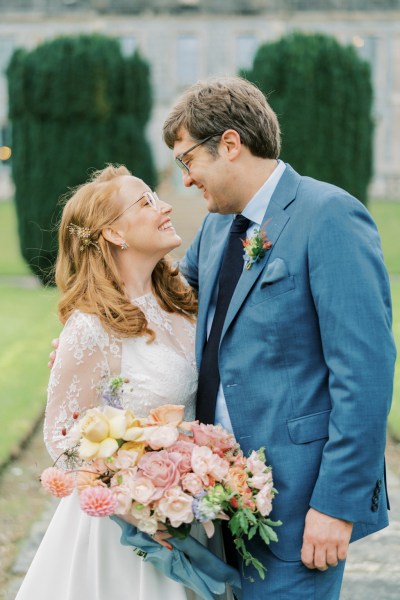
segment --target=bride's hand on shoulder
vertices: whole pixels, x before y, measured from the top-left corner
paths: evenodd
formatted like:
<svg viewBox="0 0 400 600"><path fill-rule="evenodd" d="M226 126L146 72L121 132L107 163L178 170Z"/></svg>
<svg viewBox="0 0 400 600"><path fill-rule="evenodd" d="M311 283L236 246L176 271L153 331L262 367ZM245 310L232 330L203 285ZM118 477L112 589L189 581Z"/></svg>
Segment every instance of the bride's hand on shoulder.
<svg viewBox="0 0 400 600"><path fill-rule="evenodd" d="M59 344L59 338L56 338L52 340L51 344L53 348L53 351L49 354L49 358L48 367L51 369L53 367L56 356L56 354Z"/></svg>

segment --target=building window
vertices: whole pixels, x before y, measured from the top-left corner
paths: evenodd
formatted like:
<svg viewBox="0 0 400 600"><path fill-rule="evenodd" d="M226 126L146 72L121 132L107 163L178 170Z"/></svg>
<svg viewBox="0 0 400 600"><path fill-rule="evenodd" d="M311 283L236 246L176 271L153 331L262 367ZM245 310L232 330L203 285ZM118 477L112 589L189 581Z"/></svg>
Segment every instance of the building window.
<svg viewBox="0 0 400 600"><path fill-rule="evenodd" d="M177 78L179 86L186 86L193 83L199 79L199 48L198 39L194 36L187 35L178 37L177 42Z"/></svg>
<svg viewBox="0 0 400 600"><path fill-rule="evenodd" d="M257 48L257 39L254 35L248 34L243 35L239 35L236 39L236 66L237 70L242 69L249 69L253 66L253 61Z"/></svg>

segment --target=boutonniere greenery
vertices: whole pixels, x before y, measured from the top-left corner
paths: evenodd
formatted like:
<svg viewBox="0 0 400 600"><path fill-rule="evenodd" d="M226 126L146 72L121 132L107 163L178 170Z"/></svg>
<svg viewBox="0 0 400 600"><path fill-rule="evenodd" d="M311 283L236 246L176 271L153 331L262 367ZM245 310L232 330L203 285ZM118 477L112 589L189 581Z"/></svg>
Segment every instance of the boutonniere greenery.
<svg viewBox="0 0 400 600"><path fill-rule="evenodd" d="M242 241L244 252L243 258L245 262L245 268L248 270L252 268L252 264L262 259L265 255L266 251L272 247L272 242L266 237L265 226L254 230L253 235Z"/></svg>

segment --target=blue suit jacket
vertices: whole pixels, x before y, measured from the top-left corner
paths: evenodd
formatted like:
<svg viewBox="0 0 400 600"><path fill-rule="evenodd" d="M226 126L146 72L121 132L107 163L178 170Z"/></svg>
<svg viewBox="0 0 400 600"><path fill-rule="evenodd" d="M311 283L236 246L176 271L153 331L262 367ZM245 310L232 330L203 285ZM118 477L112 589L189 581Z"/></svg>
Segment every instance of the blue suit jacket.
<svg viewBox="0 0 400 600"><path fill-rule="evenodd" d="M299 175L288 165L265 213L267 236L273 245L264 258L242 273L226 316L219 351L220 376L234 432L245 453L265 445L268 462L273 466L275 484L278 491L271 517L284 521L278 532L280 542L271 544L272 553L284 560L299 560L306 513L310 506L332 516L354 522L352 541L387 526L387 496L385 488L384 457L387 415L391 404L395 351L391 328L391 305L389 284L376 227L367 210L356 199L337 187ZM207 313L213 289L216 285L226 238L232 219L231 215L208 214L181 264L181 271L190 283L200 291L196 350L199 365L206 337Z"/></svg>

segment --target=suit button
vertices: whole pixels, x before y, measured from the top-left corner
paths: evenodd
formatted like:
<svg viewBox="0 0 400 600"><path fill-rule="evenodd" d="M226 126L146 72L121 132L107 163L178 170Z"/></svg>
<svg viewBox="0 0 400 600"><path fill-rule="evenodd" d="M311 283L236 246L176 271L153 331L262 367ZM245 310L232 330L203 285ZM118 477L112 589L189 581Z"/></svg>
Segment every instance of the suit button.
<svg viewBox="0 0 400 600"><path fill-rule="evenodd" d="M371 511L373 512L377 512L378 510L378 505L372 504L371 507Z"/></svg>

